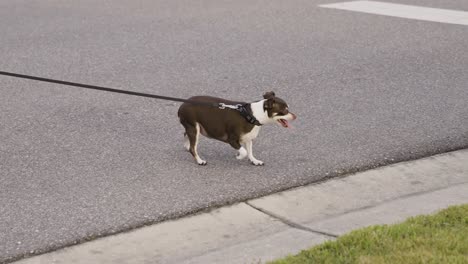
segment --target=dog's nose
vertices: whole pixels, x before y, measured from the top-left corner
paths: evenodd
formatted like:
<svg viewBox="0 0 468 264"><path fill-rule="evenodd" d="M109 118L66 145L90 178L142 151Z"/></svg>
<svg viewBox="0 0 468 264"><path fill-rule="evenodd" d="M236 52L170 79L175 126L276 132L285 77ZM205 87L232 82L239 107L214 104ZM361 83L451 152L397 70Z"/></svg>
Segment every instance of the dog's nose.
<svg viewBox="0 0 468 264"><path fill-rule="evenodd" d="M297 117L294 113L289 113L292 115L294 121Z"/></svg>

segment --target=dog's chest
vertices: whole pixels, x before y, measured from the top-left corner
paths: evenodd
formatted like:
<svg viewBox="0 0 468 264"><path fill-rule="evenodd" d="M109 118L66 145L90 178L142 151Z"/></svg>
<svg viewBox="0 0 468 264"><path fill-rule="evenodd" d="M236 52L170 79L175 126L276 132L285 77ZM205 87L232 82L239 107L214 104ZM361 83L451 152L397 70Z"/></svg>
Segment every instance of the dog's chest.
<svg viewBox="0 0 468 264"><path fill-rule="evenodd" d="M255 139L258 135L260 130L260 126L254 126L254 127L250 132L243 134L240 138L241 143L247 142L252 140Z"/></svg>

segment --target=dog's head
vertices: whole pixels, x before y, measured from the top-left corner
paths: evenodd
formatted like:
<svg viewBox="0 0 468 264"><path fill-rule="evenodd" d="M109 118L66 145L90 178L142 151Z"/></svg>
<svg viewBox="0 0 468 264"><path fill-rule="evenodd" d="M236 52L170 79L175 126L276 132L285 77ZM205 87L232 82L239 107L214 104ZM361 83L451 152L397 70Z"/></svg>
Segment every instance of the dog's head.
<svg viewBox="0 0 468 264"><path fill-rule="evenodd" d="M282 99L276 96L274 92L268 92L263 95L265 100L264 103L264 108L267 113L269 118L272 122L276 122L286 128L290 127L288 121L294 120L297 118L296 115L289 111L288 104Z"/></svg>

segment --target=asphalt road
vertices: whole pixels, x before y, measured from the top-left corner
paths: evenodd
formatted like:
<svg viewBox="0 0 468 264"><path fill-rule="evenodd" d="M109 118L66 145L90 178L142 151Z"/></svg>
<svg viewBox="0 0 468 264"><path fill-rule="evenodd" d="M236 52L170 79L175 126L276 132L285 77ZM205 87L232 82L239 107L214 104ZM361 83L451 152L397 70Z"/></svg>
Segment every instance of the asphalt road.
<svg viewBox="0 0 468 264"><path fill-rule="evenodd" d="M292 129L265 125L254 145L255 156L267 164L262 168L234 158L235 152L227 145L203 139L199 151L209 164L205 167L198 166L183 148L182 128L177 119L177 103L79 89L0 76L0 262L14 259L26 254L41 252L96 237L179 216L202 209L255 197L349 172L468 146L468 27L321 8L317 4L334 2L309 0L163 1L42 1L0 1L0 70L22 73L178 97L206 94L238 100L253 101L261 98L263 92L273 90L290 104L291 110L299 116ZM468 11L468 2L461 0L427 0L425 6ZM401 0L396 2L422 5L421 1Z"/></svg>

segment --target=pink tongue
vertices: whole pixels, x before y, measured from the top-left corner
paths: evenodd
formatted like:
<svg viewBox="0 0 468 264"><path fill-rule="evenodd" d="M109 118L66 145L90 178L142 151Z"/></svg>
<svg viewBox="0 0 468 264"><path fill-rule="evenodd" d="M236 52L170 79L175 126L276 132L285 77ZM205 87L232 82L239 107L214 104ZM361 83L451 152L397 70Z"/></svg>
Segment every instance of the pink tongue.
<svg viewBox="0 0 468 264"><path fill-rule="evenodd" d="M283 121L286 126L284 127L292 129L294 127L290 124L289 123L287 120L283 120Z"/></svg>
<svg viewBox="0 0 468 264"><path fill-rule="evenodd" d="M284 127L287 127L285 128L289 127L289 125L288 121L283 119L282 122Z"/></svg>

